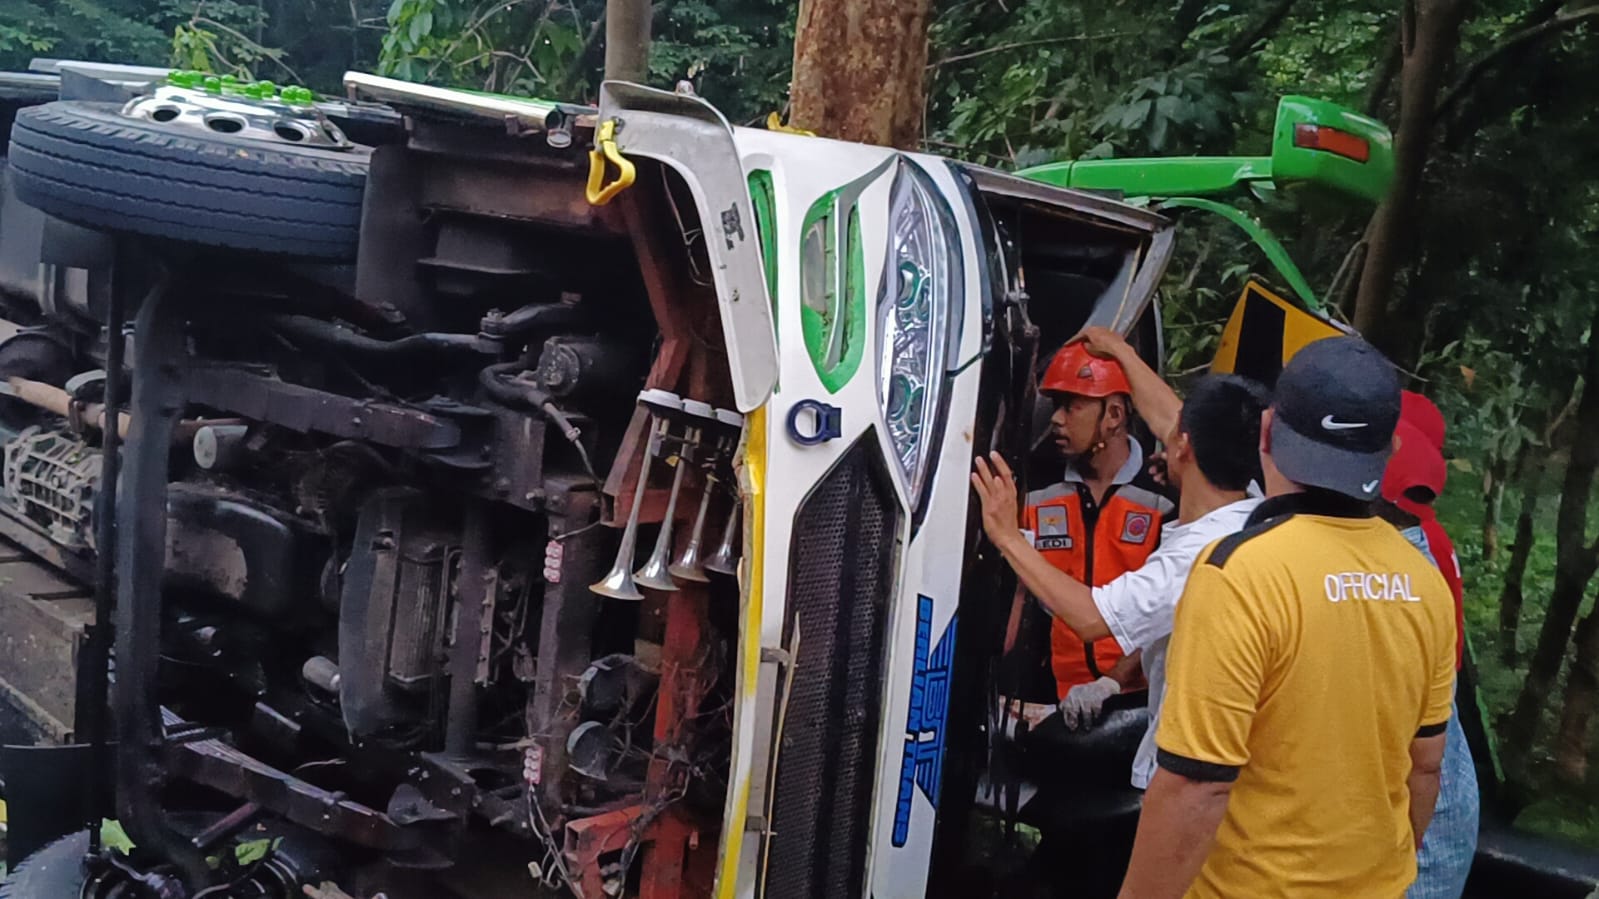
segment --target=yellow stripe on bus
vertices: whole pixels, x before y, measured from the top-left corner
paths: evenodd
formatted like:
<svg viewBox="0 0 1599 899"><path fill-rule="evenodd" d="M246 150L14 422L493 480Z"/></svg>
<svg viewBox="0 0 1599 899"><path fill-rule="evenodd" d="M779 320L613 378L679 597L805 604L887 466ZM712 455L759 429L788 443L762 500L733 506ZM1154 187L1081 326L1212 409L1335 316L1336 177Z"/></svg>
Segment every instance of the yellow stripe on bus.
<svg viewBox="0 0 1599 899"><path fill-rule="evenodd" d="M742 554L746 573L744 607L740 617L743 639L740 650L742 664L736 688L735 707L740 708L747 697L758 689L761 649L765 499L764 488L767 459L766 430L766 409L764 405L747 414L744 459L746 497L743 517L745 544ZM717 878L717 899L735 899L751 790L750 778L746 774L732 789L737 790L732 812L724 823L723 851Z"/></svg>

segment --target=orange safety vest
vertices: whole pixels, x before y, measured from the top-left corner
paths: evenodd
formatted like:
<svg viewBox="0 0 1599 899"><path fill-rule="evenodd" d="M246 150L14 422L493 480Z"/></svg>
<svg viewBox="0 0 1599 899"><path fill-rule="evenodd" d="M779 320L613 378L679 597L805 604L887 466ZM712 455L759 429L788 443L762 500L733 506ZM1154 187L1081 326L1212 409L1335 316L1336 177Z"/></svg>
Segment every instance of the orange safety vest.
<svg viewBox="0 0 1599 899"><path fill-rule="evenodd" d="M1074 477L1028 494L1022 525L1032 534L1035 548L1057 569L1090 586L1099 586L1140 567L1158 545L1163 524L1175 512L1175 504L1160 492L1160 486L1144 473L1142 454L1136 447L1123 472L1132 476L1111 486L1102 503L1096 503L1087 485ZM1052 619L1051 662L1059 699L1073 686L1088 683L1107 673L1123 656L1114 638L1085 642L1060 619Z"/></svg>

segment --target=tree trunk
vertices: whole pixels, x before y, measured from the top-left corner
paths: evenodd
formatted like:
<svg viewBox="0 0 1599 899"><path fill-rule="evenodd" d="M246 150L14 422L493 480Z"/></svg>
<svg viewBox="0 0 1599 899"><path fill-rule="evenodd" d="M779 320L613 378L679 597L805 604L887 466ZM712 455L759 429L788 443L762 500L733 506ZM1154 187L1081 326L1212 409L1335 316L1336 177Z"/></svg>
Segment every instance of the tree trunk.
<svg viewBox="0 0 1599 899"><path fill-rule="evenodd" d="M1524 599L1523 590L1525 574L1535 537L1534 526L1539 498L1537 480L1531 473L1536 468L1525 460L1530 453L1524 450L1523 475L1519 480L1522 492L1514 540L1499 602L1501 657L1507 666L1512 666L1519 656L1518 639L1519 621Z"/></svg>
<svg viewBox="0 0 1599 899"><path fill-rule="evenodd" d="M1179 61L1185 43L1199 23L1200 16L1204 13L1209 5L1207 0L1181 0L1171 19L1170 26L1171 36L1165 47L1154 53L1153 58L1169 66Z"/></svg>
<svg viewBox="0 0 1599 899"><path fill-rule="evenodd" d="M651 0L607 0L605 12L605 44L604 79L642 83L648 80L648 62L651 33Z"/></svg>
<svg viewBox="0 0 1599 899"><path fill-rule="evenodd" d="M1573 784L1583 784L1586 778L1588 759L1588 743L1587 736L1599 697L1599 605L1578 624L1575 638L1576 654L1568 680L1561 722L1555 748L1556 770L1562 778Z"/></svg>
<svg viewBox="0 0 1599 899"><path fill-rule="evenodd" d="M1400 73L1400 117L1395 133L1395 175L1391 189L1378 208L1367 231L1369 249L1356 300L1353 325L1368 337L1377 337L1385 324L1393 279L1410 254L1417 229L1414 221L1431 141L1434 105L1447 67L1458 45L1460 25L1465 17L1469 0L1406 0L1402 16L1403 61Z"/></svg>
<svg viewBox="0 0 1599 899"><path fill-rule="evenodd" d="M796 31L791 96L791 125L822 135L850 141L890 146L904 150L916 150L922 133L930 0L801 0Z"/></svg>
<svg viewBox="0 0 1599 899"><path fill-rule="evenodd" d="M1481 527L1482 558L1486 561L1491 560L1497 556L1499 545L1499 533L1508 464L1504 459L1495 457L1489 465L1484 482L1484 514Z"/></svg>
<svg viewBox="0 0 1599 899"><path fill-rule="evenodd" d="M1581 533L1569 537L1560 532L1556 573L1545 620L1524 682L1506 729L1507 747L1513 757L1526 758L1535 741L1541 714L1553 692L1582 602L1585 589L1594 572L1590 553L1580 545L1574 552L1566 544L1581 543ZM1579 527L1587 506L1586 496L1594 475L1593 462L1586 465L1586 475L1569 473L1579 465L1574 458L1570 464L1560 505L1559 519L1566 522L1568 507L1575 507ZM1573 481L1584 481L1581 494L1570 493ZM1599 426L1599 418L1595 418L1593 426Z"/></svg>
<svg viewBox="0 0 1599 899"><path fill-rule="evenodd" d="M1588 542L1586 525L1591 491L1599 465L1599 441L1579 437L1573 440L1563 481L1556 526L1557 551L1556 572L1546 616L1524 683L1507 726L1506 749L1512 758L1526 759L1535 741L1542 712L1552 694L1588 584L1599 565L1599 552ZM1599 311L1595 312L1585 356L1584 387L1575 412L1574 434L1591 435L1599 431L1599 371ZM1588 669L1584 676L1591 681L1598 645L1592 645L1585 657ZM1586 643L1593 644L1595 625L1585 620ZM1573 698L1592 703L1592 696L1580 694Z"/></svg>

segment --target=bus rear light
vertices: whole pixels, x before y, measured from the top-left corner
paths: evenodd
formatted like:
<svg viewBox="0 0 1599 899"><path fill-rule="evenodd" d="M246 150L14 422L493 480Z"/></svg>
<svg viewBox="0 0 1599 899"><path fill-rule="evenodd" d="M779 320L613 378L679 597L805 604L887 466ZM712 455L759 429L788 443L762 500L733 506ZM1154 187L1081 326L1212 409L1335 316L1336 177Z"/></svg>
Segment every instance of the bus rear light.
<svg viewBox="0 0 1599 899"><path fill-rule="evenodd" d="M1366 140L1349 133L1326 126L1303 123L1295 125L1294 142L1295 147L1325 151L1365 164L1370 158L1370 145Z"/></svg>

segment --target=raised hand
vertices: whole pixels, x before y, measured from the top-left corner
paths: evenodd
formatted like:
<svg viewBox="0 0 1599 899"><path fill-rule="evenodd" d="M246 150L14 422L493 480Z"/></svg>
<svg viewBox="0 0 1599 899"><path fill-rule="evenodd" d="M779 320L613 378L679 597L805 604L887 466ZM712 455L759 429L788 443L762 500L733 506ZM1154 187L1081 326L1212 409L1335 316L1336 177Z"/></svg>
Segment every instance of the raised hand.
<svg viewBox="0 0 1599 899"><path fill-rule="evenodd" d="M979 456L975 461L971 481L982 508L982 520L984 531L992 542L999 546L1004 540L1020 537L1017 490L1013 473L999 453L993 452L987 460Z"/></svg>

